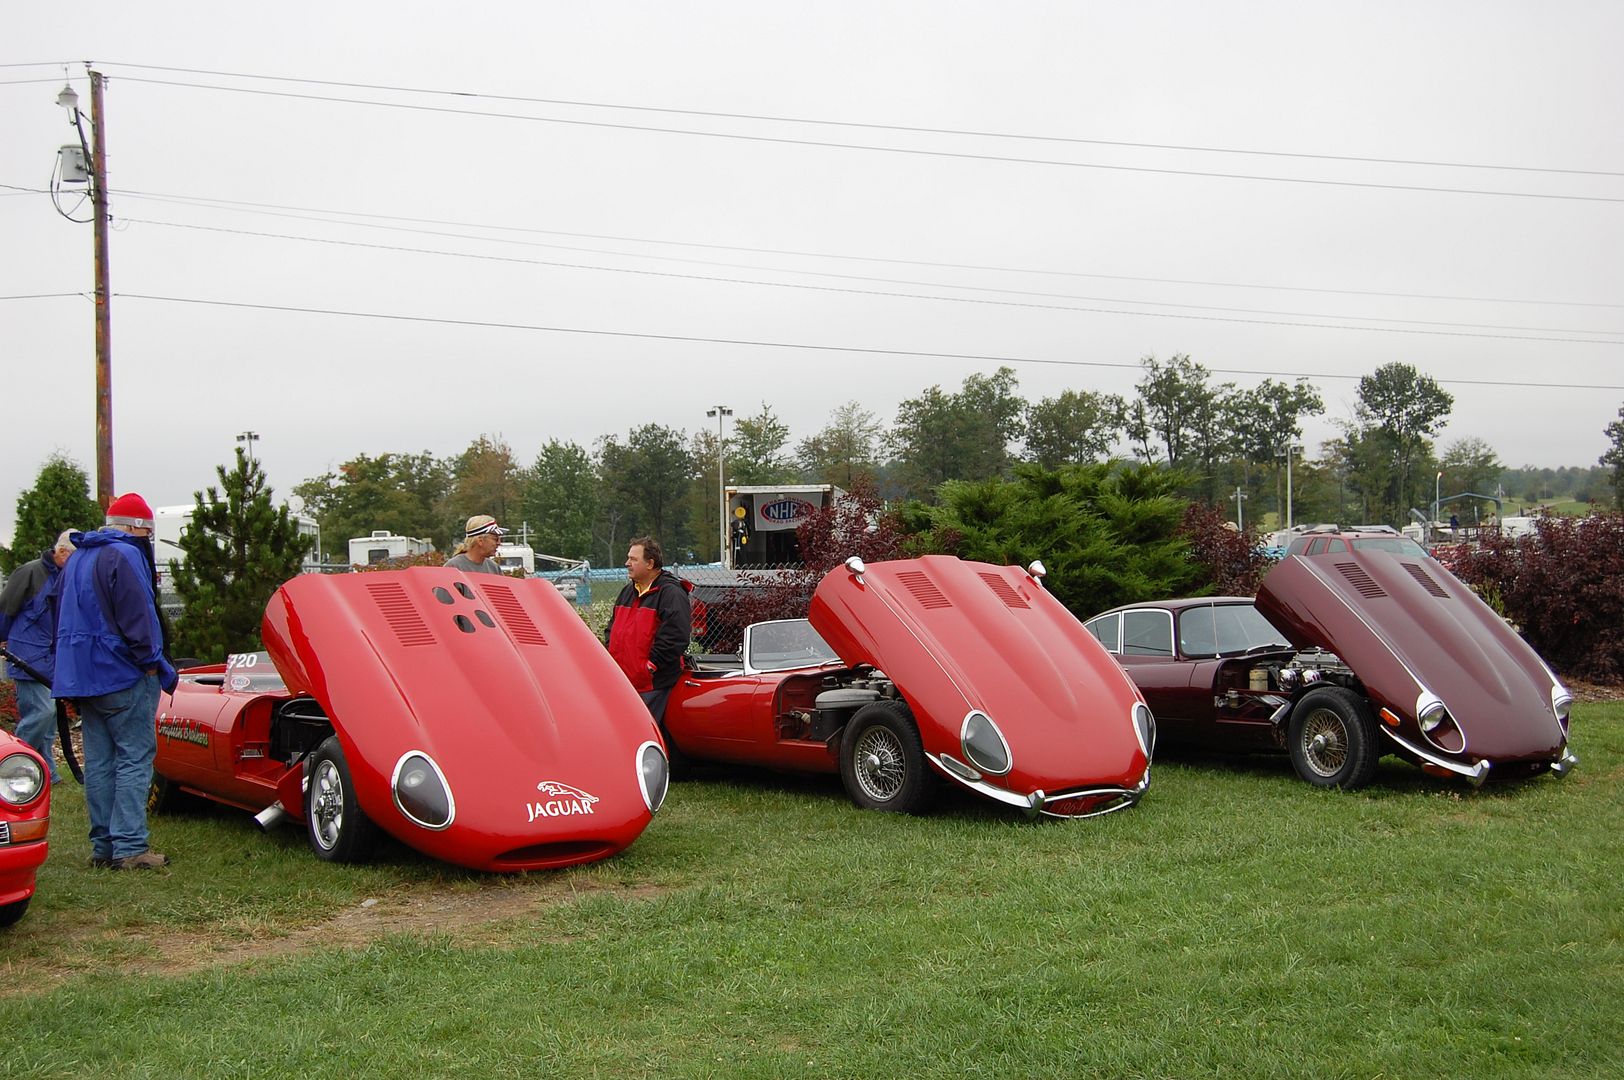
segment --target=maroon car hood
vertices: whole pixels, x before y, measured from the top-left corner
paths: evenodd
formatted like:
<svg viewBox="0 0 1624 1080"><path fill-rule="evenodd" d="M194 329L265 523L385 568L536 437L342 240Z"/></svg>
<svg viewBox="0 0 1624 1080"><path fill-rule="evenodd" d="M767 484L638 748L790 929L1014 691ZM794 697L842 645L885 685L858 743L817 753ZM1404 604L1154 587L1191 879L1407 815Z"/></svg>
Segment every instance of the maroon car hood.
<svg viewBox="0 0 1624 1080"><path fill-rule="evenodd" d="M1428 691L1440 697L1466 737L1465 757L1498 760L1552 757L1566 740L1553 710L1552 691L1559 684L1537 654L1465 585L1430 557L1383 551L1357 550L1346 553L1288 556L1263 580L1256 606L1298 649L1321 648L1336 654L1353 670L1377 705L1391 710L1414 735L1418 697Z"/></svg>
<svg viewBox="0 0 1624 1080"><path fill-rule="evenodd" d="M1141 695L1116 662L1062 605L1021 569L926 555L922 558L868 564L861 581L844 566L828 573L816 588L808 616L813 626L845 663L874 665L892 679L913 709L927 752L960 755L959 730L969 709L980 709L997 722L1011 747L1016 769L1005 779L1013 790L1086 782L1136 783L1149 765L1129 718Z"/></svg>

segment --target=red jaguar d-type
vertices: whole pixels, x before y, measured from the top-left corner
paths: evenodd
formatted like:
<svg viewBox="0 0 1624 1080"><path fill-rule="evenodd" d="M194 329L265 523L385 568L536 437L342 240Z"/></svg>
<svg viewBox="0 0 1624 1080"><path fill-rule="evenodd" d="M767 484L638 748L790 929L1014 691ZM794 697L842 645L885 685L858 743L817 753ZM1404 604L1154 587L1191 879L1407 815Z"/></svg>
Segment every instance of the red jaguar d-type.
<svg viewBox="0 0 1624 1080"><path fill-rule="evenodd" d="M668 769L661 738L643 703L569 603L548 583L421 567L402 571L294 578L273 594L262 623L266 652L233 655L226 664L183 670L175 693L160 698L154 798L183 790L248 810L267 826L286 817L304 821L311 849L322 859L353 862L366 856L378 828L435 858L480 870L517 871L571 865L611 856L637 839L665 797Z"/></svg>
<svg viewBox="0 0 1624 1080"><path fill-rule="evenodd" d="M854 803L865 808L911 812L924 806L939 779L1034 815L1087 817L1134 805L1147 789L1155 728L1149 707L1117 663L1040 583L1041 565L1026 571L940 556L868 564L855 559L826 575L814 591L809 619L759 623L746 628L741 655L705 658L678 681L664 718L674 749L694 759L839 774Z"/></svg>

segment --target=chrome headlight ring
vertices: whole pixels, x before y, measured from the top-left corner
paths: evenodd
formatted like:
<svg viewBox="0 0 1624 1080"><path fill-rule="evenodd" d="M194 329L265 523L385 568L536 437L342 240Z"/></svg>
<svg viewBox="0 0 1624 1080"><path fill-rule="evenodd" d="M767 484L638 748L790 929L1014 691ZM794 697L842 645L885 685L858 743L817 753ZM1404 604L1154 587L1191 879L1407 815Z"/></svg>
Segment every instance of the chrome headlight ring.
<svg viewBox="0 0 1624 1080"><path fill-rule="evenodd" d="M657 812L662 805L669 788L670 773L669 762L665 753L657 743L649 741L640 745L635 757L636 770L639 789L645 804L651 813Z"/></svg>
<svg viewBox="0 0 1624 1080"><path fill-rule="evenodd" d="M449 784L437 763L423 750L411 750L402 755L393 769L390 787L395 806L407 819L424 828L439 832L448 828L455 818L455 802Z"/></svg>
<svg viewBox="0 0 1624 1080"><path fill-rule="evenodd" d="M37 799L45 787L45 772L38 760L29 754L20 752L9 755L0 761L0 799L11 805L19 807L26 806Z"/></svg>
<svg viewBox="0 0 1624 1080"><path fill-rule="evenodd" d="M962 750L967 761L981 772L996 776L1009 774L1013 764L1012 755L1007 741L994 721L986 713L973 708L965 717L961 725L960 740Z"/></svg>

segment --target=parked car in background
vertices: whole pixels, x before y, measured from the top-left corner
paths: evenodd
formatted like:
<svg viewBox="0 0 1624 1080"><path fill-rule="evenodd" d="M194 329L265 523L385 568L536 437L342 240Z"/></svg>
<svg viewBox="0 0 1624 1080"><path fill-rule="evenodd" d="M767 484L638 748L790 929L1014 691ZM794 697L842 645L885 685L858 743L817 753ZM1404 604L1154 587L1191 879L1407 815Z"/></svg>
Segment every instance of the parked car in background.
<svg viewBox="0 0 1624 1080"><path fill-rule="evenodd" d="M233 655L225 664L183 670L176 691L159 699L155 799L187 791L252 812L267 827L285 818L303 822L312 851L323 859L344 862L364 859L380 829L430 856L479 870L516 871L564 866L607 857L631 844L649 823L667 791L667 763L660 736L643 703L572 607L545 581L469 575L433 566L358 575L305 575L284 584L269 601L263 624L266 652Z"/></svg>
<svg viewBox="0 0 1624 1080"><path fill-rule="evenodd" d="M1127 605L1098 615L1084 625L1113 653L1145 694L1168 745L1286 749L1299 776L1315 785L1354 788L1370 782L1382 754L1394 752L1434 775L1463 778L1475 785L1493 779L1520 779L1549 771L1564 776L1576 762L1567 745L1570 695L1537 654L1480 599L1412 540L1384 531L1342 533L1331 526L1300 536L1263 582L1257 598L1215 597Z"/></svg>
<svg viewBox="0 0 1624 1080"><path fill-rule="evenodd" d="M35 892L37 871L47 858L51 787L44 759L29 746L4 729L0 729L0 928L10 927L23 917Z"/></svg>
<svg viewBox="0 0 1624 1080"><path fill-rule="evenodd" d="M809 618L758 623L745 628L741 654L705 657L679 681L666 708L665 725L676 751L694 759L839 774L851 799L862 808L919 811L942 780L1036 816L1087 817L1131 806L1147 791L1155 733L1151 710L1115 661L1041 585L1038 573L939 556L865 564L855 559L825 575L813 594Z"/></svg>

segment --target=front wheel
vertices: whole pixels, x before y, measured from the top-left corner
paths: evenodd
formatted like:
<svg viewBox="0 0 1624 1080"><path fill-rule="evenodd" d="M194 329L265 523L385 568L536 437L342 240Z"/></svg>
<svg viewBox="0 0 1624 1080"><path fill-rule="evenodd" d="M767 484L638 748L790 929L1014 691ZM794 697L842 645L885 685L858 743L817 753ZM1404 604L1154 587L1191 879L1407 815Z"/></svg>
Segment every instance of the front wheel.
<svg viewBox="0 0 1624 1080"><path fill-rule="evenodd" d="M360 808L340 743L336 736L329 736L316 750L311 758L305 795L305 812L308 841L315 854L323 860L342 863L363 862L370 854L377 840L377 827Z"/></svg>
<svg viewBox="0 0 1624 1080"><path fill-rule="evenodd" d="M1368 784L1375 774L1379 757L1376 746L1375 721L1368 704L1362 697L1343 687L1323 687L1306 694L1292 712L1288 730L1288 747L1293 765L1302 779L1315 786L1351 790Z"/></svg>
<svg viewBox="0 0 1624 1080"><path fill-rule="evenodd" d="M23 917L30 903L31 897L0 906L0 929L10 927Z"/></svg>
<svg viewBox="0 0 1624 1080"><path fill-rule="evenodd" d="M913 814L926 806L936 785L926 762L919 732L905 704L895 701L877 701L859 709L847 726L841 742L840 761L842 782L853 802L861 808Z"/></svg>

